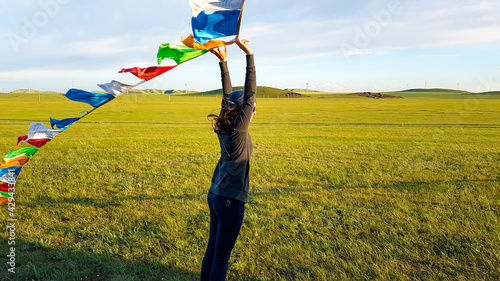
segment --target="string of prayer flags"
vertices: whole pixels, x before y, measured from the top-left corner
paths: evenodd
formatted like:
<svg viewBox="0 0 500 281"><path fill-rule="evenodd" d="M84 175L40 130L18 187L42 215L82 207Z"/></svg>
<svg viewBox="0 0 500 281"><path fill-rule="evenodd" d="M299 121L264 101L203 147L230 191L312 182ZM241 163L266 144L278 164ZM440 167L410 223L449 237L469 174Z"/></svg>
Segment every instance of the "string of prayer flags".
<svg viewBox="0 0 500 281"><path fill-rule="evenodd" d="M54 119L50 118L51 128L46 127L41 123L31 123L27 135L18 137L17 145L23 141L35 147L27 147L12 151L2 158L5 162L0 164L0 204L9 204L13 202L15 191L15 183L22 168L37 151L41 147L72 125L99 107L114 99L143 83L161 75L183 63L198 57L217 47L233 44L235 40L229 37L239 35L243 7L245 0L188 0L192 10L191 24L193 33L182 41L184 45L161 44L157 53L157 63L160 65L164 59L172 59L177 64L172 66L154 66L145 68L124 68L118 73L131 73L143 80L137 84L129 85L114 80L105 84L97 84L107 93L95 93L77 89L70 89L64 96L71 100L90 104L94 109L87 111L84 116L77 118Z"/></svg>

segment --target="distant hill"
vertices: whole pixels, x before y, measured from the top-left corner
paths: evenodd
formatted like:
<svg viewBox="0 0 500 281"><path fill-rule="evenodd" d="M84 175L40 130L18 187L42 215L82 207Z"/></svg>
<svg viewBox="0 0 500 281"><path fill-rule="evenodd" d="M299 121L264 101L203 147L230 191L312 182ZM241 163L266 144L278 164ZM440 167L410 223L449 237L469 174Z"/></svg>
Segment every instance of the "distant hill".
<svg viewBox="0 0 500 281"><path fill-rule="evenodd" d="M279 89L271 87L262 86L258 86L257 89L257 97L271 98L286 97L287 95L290 91L286 90ZM191 93L193 94L207 96L214 95L212 96L218 95L222 95L222 89L216 89L214 90L201 92ZM243 87L239 86L241 87L233 87L234 91L243 89Z"/></svg>
<svg viewBox="0 0 500 281"><path fill-rule="evenodd" d="M334 92L328 92L315 90L309 89L294 88L296 89L285 89L285 90L301 94L305 95L316 96L333 96L345 94L346 93Z"/></svg>
<svg viewBox="0 0 500 281"><path fill-rule="evenodd" d="M401 92L412 93L410 92L426 93L430 93L449 94L467 94L471 93L471 92L459 90L445 89L440 88L424 89L418 88L416 89L410 89L402 91L399 92Z"/></svg>
<svg viewBox="0 0 500 281"><path fill-rule="evenodd" d="M301 88L295 89L287 89L289 88L283 90L299 93L307 93L307 92L311 93L320 92L320 91L309 89L299 89Z"/></svg>
<svg viewBox="0 0 500 281"><path fill-rule="evenodd" d="M491 91L489 92L484 92L478 93L476 94L483 95L500 95L500 91Z"/></svg>
<svg viewBox="0 0 500 281"><path fill-rule="evenodd" d="M199 92L193 91L189 91L185 92L187 91L175 90L167 90L162 92L164 93L162 94L173 95L179 95L190 94L197 93Z"/></svg>
<svg viewBox="0 0 500 281"><path fill-rule="evenodd" d="M18 89L16 90L11 92L11 93L22 94L29 94L47 93L57 93L59 92L47 91L43 91L32 89Z"/></svg>

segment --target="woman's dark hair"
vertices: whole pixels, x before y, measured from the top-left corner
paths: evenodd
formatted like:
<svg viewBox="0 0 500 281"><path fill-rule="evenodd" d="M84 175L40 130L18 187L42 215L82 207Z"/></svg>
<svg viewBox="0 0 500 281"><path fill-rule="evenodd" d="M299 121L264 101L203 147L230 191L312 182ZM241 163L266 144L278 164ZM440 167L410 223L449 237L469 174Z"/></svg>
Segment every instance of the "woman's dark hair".
<svg viewBox="0 0 500 281"><path fill-rule="evenodd" d="M233 124L234 120L241 110L240 108L232 107L227 107L223 110L221 115L211 114L210 114L206 117L211 121L213 126L215 130L229 130Z"/></svg>

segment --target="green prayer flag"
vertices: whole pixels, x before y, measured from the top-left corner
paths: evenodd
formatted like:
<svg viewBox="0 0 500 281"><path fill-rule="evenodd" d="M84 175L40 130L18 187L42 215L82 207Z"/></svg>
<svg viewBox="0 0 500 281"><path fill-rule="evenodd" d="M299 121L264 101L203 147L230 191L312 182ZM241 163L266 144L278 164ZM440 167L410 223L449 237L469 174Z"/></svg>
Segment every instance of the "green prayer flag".
<svg viewBox="0 0 500 281"><path fill-rule="evenodd" d="M25 156L31 158L38 150L38 148L26 147L27 148L23 148L17 151L12 151L10 152L5 156L2 158L6 161L8 161L17 157Z"/></svg>
<svg viewBox="0 0 500 281"><path fill-rule="evenodd" d="M161 44L159 48L157 56L158 60L158 64L162 64L161 63L163 59L168 58L174 60L178 64L180 64L187 61L202 55L208 52L208 50L199 50L180 45L172 45L169 43Z"/></svg>
<svg viewBox="0 0 500 281"><path fill-rule="evenodd" d="M12 197L12 193L9 193L0 191L0 197L5 197L10 198Z"/></svg>

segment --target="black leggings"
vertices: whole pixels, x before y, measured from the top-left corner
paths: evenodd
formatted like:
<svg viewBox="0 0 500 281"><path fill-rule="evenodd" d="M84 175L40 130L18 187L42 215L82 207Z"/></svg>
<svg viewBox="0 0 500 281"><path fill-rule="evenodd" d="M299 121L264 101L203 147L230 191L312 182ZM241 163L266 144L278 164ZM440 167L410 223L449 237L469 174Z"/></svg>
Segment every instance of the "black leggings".
<svg viewBox="0 0 500 281"><path fill-rule="evenodd" d="M210 231L208 244L202 264L201 277L201 281L214 281L225 280L230 255L240 231L244 215L245 203L241 201L217 195L209 192L207 199L210 210Z"/></svg>

